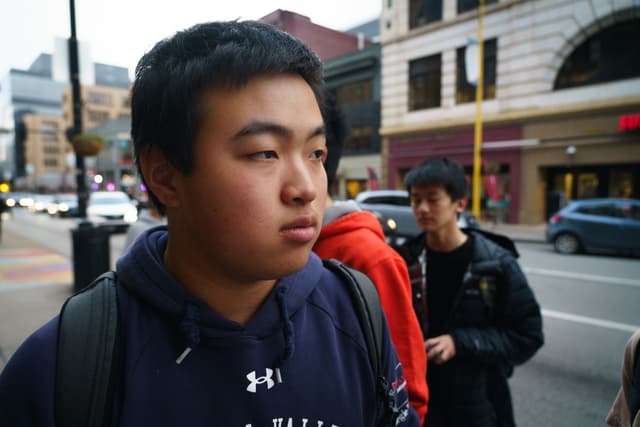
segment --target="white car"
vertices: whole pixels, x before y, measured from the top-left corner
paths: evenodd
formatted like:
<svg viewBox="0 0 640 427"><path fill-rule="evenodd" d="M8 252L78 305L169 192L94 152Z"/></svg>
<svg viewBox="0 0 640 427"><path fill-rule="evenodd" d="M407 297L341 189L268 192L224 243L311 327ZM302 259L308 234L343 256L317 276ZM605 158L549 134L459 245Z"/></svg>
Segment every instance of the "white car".
<svg viewBox="0 0 640 427"><path fill-rule="evenodd" d="M102 222L110 220L119 221L124 221L127 225L137 221L137 207L131 200L127 194L121 191L98 191L90 194L87 206L87 216L90 221L95 222Z"/></svg>

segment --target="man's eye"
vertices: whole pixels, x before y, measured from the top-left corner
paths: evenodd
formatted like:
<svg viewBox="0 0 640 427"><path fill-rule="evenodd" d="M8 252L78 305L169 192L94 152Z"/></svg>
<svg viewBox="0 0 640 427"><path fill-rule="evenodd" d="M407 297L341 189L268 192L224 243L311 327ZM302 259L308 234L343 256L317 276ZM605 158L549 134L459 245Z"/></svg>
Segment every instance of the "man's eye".
<svg viewBox="0 0 640 427"><path fill-rule="evenodd" d="M326 151L321 149L313 151L312 156L312 158L321 160L325 161L324 160L326 156Z"/></svg>
<svg viewBox="0 0 640 427"><path fill-rule="evenodd" d="M255 153L251 155L251 157L258 160L262 160L273 159L277 158L277 153L274 151L264 151L256 153Z"/></svg>

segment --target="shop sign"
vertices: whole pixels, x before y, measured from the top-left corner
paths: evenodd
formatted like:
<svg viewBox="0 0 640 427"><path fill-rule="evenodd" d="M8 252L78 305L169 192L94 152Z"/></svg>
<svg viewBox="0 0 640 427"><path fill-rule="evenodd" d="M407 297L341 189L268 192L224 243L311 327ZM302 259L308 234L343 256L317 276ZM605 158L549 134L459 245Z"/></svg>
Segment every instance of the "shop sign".
<svg viewBox="0 0 640 427"><path fill-rule="evenodd" d="M618 127L619 131L636 130L640 129L640 114L630 114L628 115L624 115L619 117L619 125Z"/></svg>

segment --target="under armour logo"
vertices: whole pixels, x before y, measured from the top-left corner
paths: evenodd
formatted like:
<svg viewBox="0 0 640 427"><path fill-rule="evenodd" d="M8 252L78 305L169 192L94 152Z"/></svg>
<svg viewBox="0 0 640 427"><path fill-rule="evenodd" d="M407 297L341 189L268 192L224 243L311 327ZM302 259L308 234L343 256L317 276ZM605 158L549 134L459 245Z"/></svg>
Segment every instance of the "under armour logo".
<svg viewBox="0 0 640 427"><path fill-rule="evenodd" d="M247 391L254 393L256 393L256 388L258 384L262 384L266 382L267 389L271 389L275 385L275 381L272 379L273 373L273 369L266 368L266 376L256 377L256 371L253 371L246 375L246 376L250 383L247 387Z"/></svg>

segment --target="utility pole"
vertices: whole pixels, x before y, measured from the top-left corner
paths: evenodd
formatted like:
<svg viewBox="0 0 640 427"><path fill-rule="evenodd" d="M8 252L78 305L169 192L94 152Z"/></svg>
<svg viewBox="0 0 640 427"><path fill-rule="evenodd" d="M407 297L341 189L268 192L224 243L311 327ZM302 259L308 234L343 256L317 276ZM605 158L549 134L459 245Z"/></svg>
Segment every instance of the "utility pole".
<svg viewBox="0 0 640 427"><path fill-rule="evenodd" d="M76 34L75 11L75 0L69 0L71 35L68 41L69 70L72 93L72 111L73 123L69 138L82 133L82 105L80 87L79 71L78 48L78 44ZM86 181L86 172L84 156L76 151L75 155L76 159L76 178L78 202L78 209L80 218L86 218L86 212L88 196Z"/></svg>
<svg viewBox="0 0 640 427"><path fill-rule="evenodd" d="M480 204L481 184L481 170L482 164L481 159L482 135L482 107L483 95L484 73L484 52L483 29L484 0L479 0L478 5L478 79L476 87L476 110L474 136L474 148L473 171L472 187L473 191L472 196L472 213L476 218L480 218L481 208Z"/></svg>

